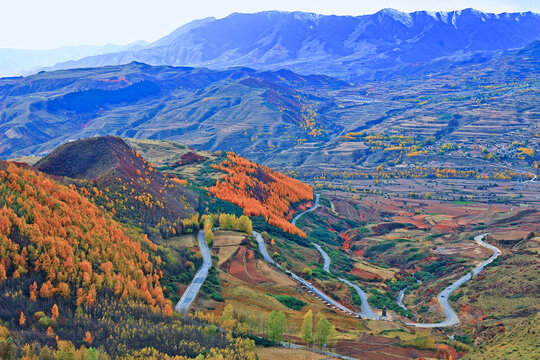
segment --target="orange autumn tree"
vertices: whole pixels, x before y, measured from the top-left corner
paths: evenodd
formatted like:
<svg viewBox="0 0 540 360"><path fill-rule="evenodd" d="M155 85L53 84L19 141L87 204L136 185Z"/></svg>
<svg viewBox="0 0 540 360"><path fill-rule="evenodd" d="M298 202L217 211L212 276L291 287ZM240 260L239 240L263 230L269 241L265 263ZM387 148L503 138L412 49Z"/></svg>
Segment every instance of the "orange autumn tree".
<svg viewBox="0 0 540 360"><path fill-rule="evenodd" d="M221 199L235 204L243 208L245 214L249 216L256 215L263 216L270 224L290 233L305 237L305 233L285 219L285 215L290 208L291 204L304 200L313 200L313 189L308 185L277 172L269 168L252 162L233 153L227 153L227 160L212 167L226 173L209 190L213 195Z"/></svg>
<svg viewBox="0 0 540 360"><path fill-rule="evenodd" d="M82 302L90 304L95 301L97 292L104 287L112 289L117 295L145 301L157 309L169 312L170 301L165 299L160 282L160 271L154 267L155 260L149 253L143 250L143 246L151 250L156 248L145 235L133 239L127 236L123 227L111 218L110 214L99 208L77 192L73 185L67 186L61 185L40 173L18 166L13 163L0 161L0 271L0 280L22 276L28 272L35 271L47 274L44 283L30 285L30 300L36 301L37 297L47 298L57 294L67 297L76 290Z"/></svg>

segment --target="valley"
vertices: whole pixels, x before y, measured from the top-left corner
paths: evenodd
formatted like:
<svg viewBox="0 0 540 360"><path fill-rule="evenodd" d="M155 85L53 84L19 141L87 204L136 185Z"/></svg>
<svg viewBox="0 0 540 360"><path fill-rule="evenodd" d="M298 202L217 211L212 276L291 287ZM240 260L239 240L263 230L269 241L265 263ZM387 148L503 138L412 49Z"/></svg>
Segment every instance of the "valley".
<svg viewBox="0 0 540 360"><path fill-rule="evenodd" d="M131 41L128 45L78 46L46 50L0 49L0 72L16 76L0 78L0 359L12 360L201 360L350 359L539 360L540 264L540 78L540 15L532 11L493 13L474 10L402 12L391 8L364 15L326 15L297 11L234 12L222 18L209 17L188 23L154 41ZM129 23L134 3L114 22ZM141 30L152 22L138 21Z"/></svg>
<svg viewBox="0 0 540 360"><path fill-rule="evenodd" d="M515 208L509 204L488 204L482 200L452 201L422 198L387 196L369 192L356 192L336 187L335 189L323 188L320 202L309 204L289 219L307 234L308 240L315 241L315 248L304 242L296 243L279 236L270 236L265 240L255 232L256 243L251 245L252 251L262 254L262 258L271 264L278 263L278 270L300 275L300 279L306 286L305 290L285 290L296 284L255 259L253 270L247 270L249 261L244 255L246 276L221 266L225 273L219 272L226 288L232 285L233 292L225 292L227 298L232 297L239 308L247 302L255 309L283 308L275 304L268 308L266 304L269 291L298 299L308 304L318 303L319 310L326 307L324 302L332 304L338 309L344 306L347 312L336 311L343 332L350 323L348 332L357 333L354 317L350 316L350 307L363 313L362 297L355 298L357 292L353 287L340 285L340 278L366 292L370 307L377 306L378 317L384 304L391 318L397 320L398 328L414 319L422 319L423 324L444 320L436 295L478 264L477 259L488 259L492 252L475 245L472 234L481 232L493 234L525 234L537 231L538 211ZM457 317L462 318L459 328L479 327L478 323L490 323L489 316L478 314L478 310L462 302L461 290L456 290L457 296L451 296L449 306L453 308L458 298ZM156 149L169 144L165 142L129 140L146 153L164 154ZM258 280L255 286L241 291L238 284L250 283L257 272L265 277ZM192 179L202 179L191 171L179 167L171 171L188 176ZM406 310L399 307L396 300L403 287ZM217 254L236 254L225 242ZM169 159L155 158L158 164L172 163L176 157L169 153ZM332 258L329 264L316 248L320 247ZM389 254L384 250L389 241L397 243ZM305 274L306 263L313 274L310 278ZM451 326L441 334L453 334L454 330ZM325 274L330 267L340 275ZM201 162L197 166L199 170L208 175ZM477 276L471 282L471 286L484 276ZM527 305L529 315L536 307ZM445 327L435 325L438 334ZM422 268L432 263L427 273ZM201 156L208 156L207 152L196 152ZM295 319L295 315L288 313L288 319ZM299 318L296 324L298 330L301 323ZM354 259L351 267L349 258ZM273 281L280 286L272 286ZM381 250L374 250L380 245ZM327 294L334 294L330 299Z"/></svg>

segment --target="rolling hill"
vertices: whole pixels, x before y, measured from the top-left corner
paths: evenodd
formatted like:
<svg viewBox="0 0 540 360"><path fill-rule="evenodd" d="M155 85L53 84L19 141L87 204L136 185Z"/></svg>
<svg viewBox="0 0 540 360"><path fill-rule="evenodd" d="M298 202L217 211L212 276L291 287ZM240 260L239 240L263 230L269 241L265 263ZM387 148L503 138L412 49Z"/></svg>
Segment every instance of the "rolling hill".
<svg viewBox="0 0 540 360"><path fill-rule="evenodd" d="M200 66L221 69L233 66L245 66L261 69L288 69L304 74L319 73L349 79L369 78L375 71L392 69L407 64L420 64L441 58L461 60L480 55L490 57L499 55L501 51L520 48L539 38L540 16L533 12L490 14L471 9L447 12L431 12L421 11L405 13L392 9L384 9L374 14L358 16L329 16L310 13L269 11L252 14L234 13L222 19L207 18L185 25L169 35L139 50L125 51L90 57L81 60L58 64L50 69L61 69L123 64L138 61L153 65Z"/></svg>
<svg viewBox="0 0 540 360"><path fill-rule="evenodd" d="M198 196L186 186L181 180L173 176L167 176L158 171L120 138L107 136L76 141L62 145L35 164L36 168L43 172L63 179L76 185L84 194L93 199L95 203L111 211L118 220L142 227L151 236L153 228L157 234L160 226L176 223L181 227L182 219L187 219L193 216L198 208Z"/></svg>
<svg viewBox="0 0 540 360"><path fill-rule="evenodd" d="M186 253L176 251L170 260L165 256L170 249L156 245L138 232L127 229L112 218L112 214L104 210L82 195L71 185L67 186L27 166L1 161L0 166L0 318L0 346L3 358L56 358L74 356L101 358L119 358L123 357L178 359L195 358L202 350L221 357L244 350L253 352L251 342L206 331L208 321L182 315L180 320L172 315L172 308L165 282L172 274L171 269L179 270L181 262L186 262Z"/></svg>
<svg viewBox="0 0 540 360"><path fill-rule="evenodd" d="M537 40L520 50L508 52L496 58L479 57L462 61L437 60L426 64L402 66L397 72L385 74L375 81L353 84L325 76L303 76L286 70L266 71L238 68L220 71L197 68L154 67L138 63L98 68L67 70L39 74L25 78L0 80L0 156L11 158L30 155L45 155L58 145L81 138L103 135L176 141L201 150L219 150L232 151L251 160L279 169L299 171L313 179L313 171L358 170L373 172L380 164L389 168L411 165L440 167L445 161L451 168L489 172L494 177L494 161L503 160L513 169L532 169L539 159L537 122L539 45ZM520 149L527 149L529 155L523 156Z"/></svg>
<svg viewBox="0 0 540 360"><path fill-rule="evenodd" d="M221 71L191 68L153 67L138 63L119 66L43 73L24 78L0 80L0 155L45 154L64 142L99 135L115 135L125 137L180 140L187 145L196 145L200 148L214 150L232 150L241 153L266 151L270 148L288 148L297 144L299 139L318 138L330 139L340 130L333 125L335 118L325 115L332 100L328 93L334 89L347 88L350 84L324 76L301 76L290 71L262 72L244 68Z"/></svg>

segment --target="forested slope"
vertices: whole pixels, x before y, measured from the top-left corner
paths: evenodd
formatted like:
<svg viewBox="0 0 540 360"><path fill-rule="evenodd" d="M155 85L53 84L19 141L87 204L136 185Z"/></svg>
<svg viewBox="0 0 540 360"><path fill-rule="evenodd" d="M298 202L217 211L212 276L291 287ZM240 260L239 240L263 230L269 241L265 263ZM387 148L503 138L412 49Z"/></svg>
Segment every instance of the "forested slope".
<svg viewBox="0 0 540 360"><path fill-rule="evenodd" d="M32 169L3 161L0 165L0 319L9 327L0 331L0 347L8 358L21 357L24 351L33 359L40 353L54 353L57 358L72 357L76 349L88 356L99 351L82 348L98 344L101 358L133 356L137 358L193 358L204 352L212 354L238 354L237 347L244 347L249 355L251 343L238 341L219 332L205 330L206 321L184 316L179 322L172 314L171 302L165 296L161 281L165 264L158 254L156 245L145 236L128 230L112 219L111 215L80 194L73 185L65 186Z"/></svg>

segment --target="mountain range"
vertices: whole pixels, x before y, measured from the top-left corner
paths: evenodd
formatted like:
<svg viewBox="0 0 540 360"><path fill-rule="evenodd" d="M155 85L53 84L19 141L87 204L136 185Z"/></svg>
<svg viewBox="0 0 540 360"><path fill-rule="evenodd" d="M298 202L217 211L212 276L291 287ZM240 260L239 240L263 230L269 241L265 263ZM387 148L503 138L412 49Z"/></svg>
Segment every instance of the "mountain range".
<svg viewBox="0 0 540 360"><path fill-rule="evenodd" d="M0 77L28 75L36 72L45 67L53 66L58 63L74 60L78 60L90 56L119 52L128 50L132 51L142 48L147 44L143 41L139 41L134 43L123 45L108 44L103 46L92 46L88 45L74 46L69 46L53 49L40 50L20 49L4 48L0 49Z"/></svg>
<svg viewBox="0 0 540 360"><path fill-rule="evenodd" d="M324 75L300 75L289 70L265 71L239 67L222 70L186 67L152 66L135 62L123 65L46 72L22 78L0 78L0 156L11 158L23 156L45 155L60 144L97 135L113 135L132 138L177 141L202 150L230 150L274 168L307 167L348 168L359 166L375 166L392 158L396 154L383 148L370 150L363 142L346 133L364 131L423 139L432 135L437 142L454 141L477 143L480 136L488 143L511 145L517 138L535 148L538 79L536 73L539 65L540 42L536 41L517 51L509 51L496 58L479 57L463 61L437 60L418 66L408 65L393 73L387 73L378 80L355 84Z"/></svg>
<svg viewBox="0 0 540 360"><path fill-rule="evenodd" d="M244 66L260 69L289 69L302 74L320 73L351 80L370 78L378 71L394 70L405 65L417 65L440 59L464 60L479 56L490 57L498 56L505 50L521 48L538 39L540 34L540 15L532 12L491 14L471 9L448 12L433 12L421 11L406 13L391 9L385 9L371 15L353 16L330 16L299 12L268 11L251 14L234 13L222 19L208 18L189 23L155 42L141 48L133 48L61 63L46 69L52 70L125 64L136 61L154 65L193 66L220 69L237 66Z"/></svg>

